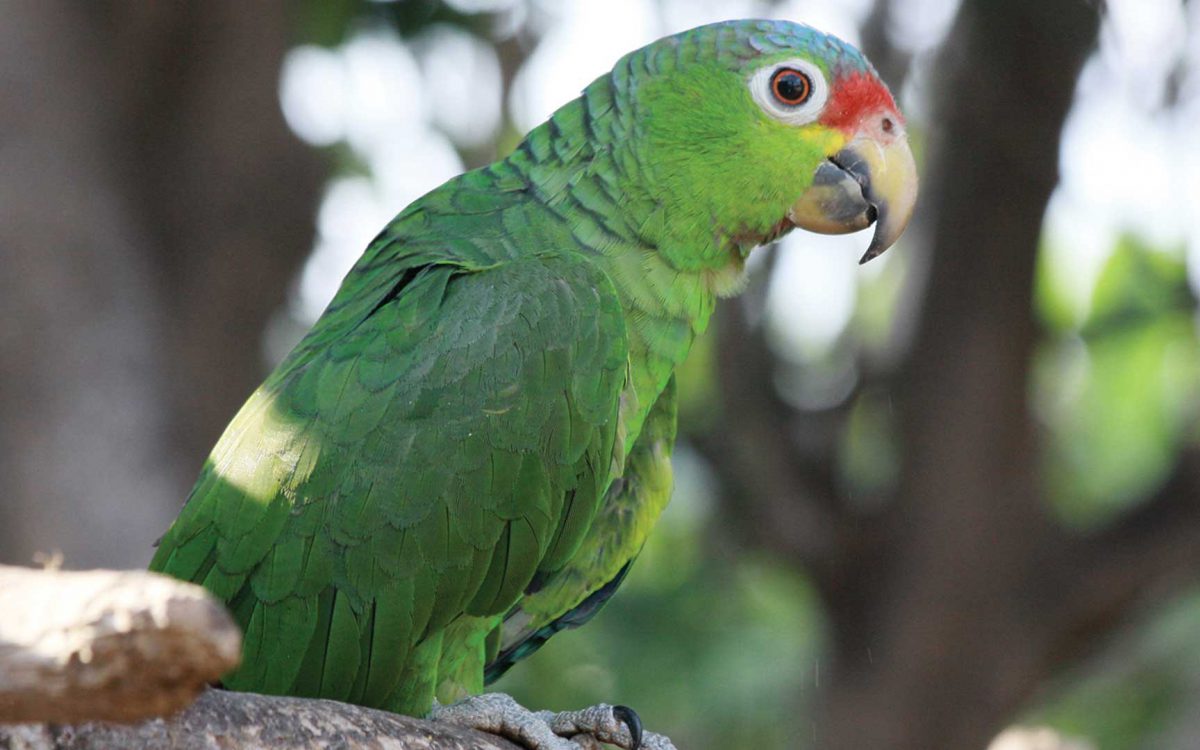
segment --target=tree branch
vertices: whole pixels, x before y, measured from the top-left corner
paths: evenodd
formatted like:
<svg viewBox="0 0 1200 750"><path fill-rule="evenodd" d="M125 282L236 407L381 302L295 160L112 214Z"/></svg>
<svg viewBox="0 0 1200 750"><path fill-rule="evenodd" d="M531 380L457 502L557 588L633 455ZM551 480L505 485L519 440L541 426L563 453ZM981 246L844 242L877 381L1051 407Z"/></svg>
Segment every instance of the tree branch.
<svg viewBox="0 0 1200 750"><path fill-rule="evenodd" d="M208 689L189 709L168 719L154 719L131 725L91 723L68 727L45 724L0 726L0 746L24 748L28 750L100 750L117 747L144 750L208 750L217 746L226 750L250 749L265 750L304 747L373 748L403 748L407 750L519 750L515 745L501 738L448 724L428 721L333 701L271 696Z"/></svg>
<svg viewBox="0 0 1200 750"><path fill-rule="evenodd" d="M325 700L278 697L205 689L240 661L241 633L223 606L198 586L144 571L108 571L68 572L0 566L0 746L36 749L167 748L171 749L332 747L357 748L403 747L418 750L516 750L515 746L501 738L451 725ZM168 719L158 718L186 708Z"/></svg>
<svg viewBox="0 0 1200 750"><path fill-rule="evenodd" d="M1195 579L1200 568L1200 449L1192 448L1181 456L1174 472L1157 492L1144 503L1101 531L1082 537L1064 549L1064 561L1052 568L1062 572L1051 582L1054 587L1047 598L1059 602L1060 627L1050 655L1052 662L1059 663L1079 654L1073 644L1090 644L1120 623L1133 604L1158 591L1178 589L1179 585Z"/></svg>
<svg viewBox="0 0 1200 750"><path fill-rule="evenodd" d="M199 587L153 573L107 571L67 572L0 566L0 701L0 722L40 721L61 722L92 720L129 721L173 712L189 704L210 683L238 664L242 637L226 610Z"/></svg>

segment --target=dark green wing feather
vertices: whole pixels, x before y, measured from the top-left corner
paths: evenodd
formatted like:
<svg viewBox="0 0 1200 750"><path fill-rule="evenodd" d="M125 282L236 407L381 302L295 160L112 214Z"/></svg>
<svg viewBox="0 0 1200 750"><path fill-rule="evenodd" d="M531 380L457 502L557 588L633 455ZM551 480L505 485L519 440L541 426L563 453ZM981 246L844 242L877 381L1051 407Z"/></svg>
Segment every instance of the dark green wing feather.
<svg viewBox="0 0 1200 750"><path fill-rule="evenodd" d="M622 315L610 281L583 257L564 255L498 260L415 250L389 259L377 246L366 254L318 325L245 405L216 446L180 518L163 539L151 568L203 584L227 602L246 632L243 666L225 681L235 689L329 697L383 707L428 705L428 697L399 695L398 680L414 650L459 615L498 615L510 609L533 578L563 568L590 526L612 466L619 394L626 383L627 353Z"/></svg>
<svg viewBox="0 0 1200 750"><path fill-rule="evenodd" d="M677 411L675 382L673 375L651 410L625 463L623 474L611 482L601 506L577 554L565 567L538 576L527 595L510 611L489 640L493 645L485 669L485 682L495 681L518 661L533 654L554 635L563 630L581 626L595 616L622 583L669 499L672 482L671 456L675 440Z"/></svg>

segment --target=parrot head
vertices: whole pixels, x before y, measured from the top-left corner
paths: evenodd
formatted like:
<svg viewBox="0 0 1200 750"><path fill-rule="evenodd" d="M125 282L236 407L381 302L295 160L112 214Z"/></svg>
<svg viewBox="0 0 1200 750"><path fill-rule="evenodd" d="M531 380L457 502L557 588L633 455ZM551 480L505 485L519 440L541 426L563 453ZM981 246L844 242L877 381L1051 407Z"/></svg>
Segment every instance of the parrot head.
<svg viewBox="0 0 1200 750"><path fill-rule="evenodd" d="M647 178L672 224L705 227L744 253L797 227L820 233L847 233L875 225L874 236L861 262L874 258L895 242L907 225L916 201L917 175L902 117L890 92L863 55L847 43L809 27L784 21L732 21L701 27L663 39L625 57L612 72L615 80L636 81L628 87L639 127L636 135L647 166Z"/></svg>

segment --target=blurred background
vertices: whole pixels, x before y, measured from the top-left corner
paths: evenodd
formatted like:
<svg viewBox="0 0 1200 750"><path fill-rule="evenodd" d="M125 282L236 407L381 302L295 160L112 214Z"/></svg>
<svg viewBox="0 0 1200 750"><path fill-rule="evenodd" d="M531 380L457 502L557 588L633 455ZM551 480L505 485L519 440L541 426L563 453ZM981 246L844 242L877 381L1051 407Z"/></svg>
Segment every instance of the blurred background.
<svg viewBox="0 0 1200 750"><path fill-rule="evenodd" d="M456 173L491 161L631 48L703 22L753 16L799 19L861 45L899 96L924 176L917 219L899 245L875 263L856 266L867 237L822 238L797 232L754 258L749 293L727 303L685 367L675 500L621 592L588 628L562 634L497 685L531 706L561 709L602 701L628 703L681 748L768 748L1184 750L1200 747L1200 487L1200 207L1200 3L1177 0L566 0L86 2L7 3L0 29L0 561L25 564L59 551L68 567L143 566L223 426L253 387L317 316L366 242L405 204Z"/></svg>

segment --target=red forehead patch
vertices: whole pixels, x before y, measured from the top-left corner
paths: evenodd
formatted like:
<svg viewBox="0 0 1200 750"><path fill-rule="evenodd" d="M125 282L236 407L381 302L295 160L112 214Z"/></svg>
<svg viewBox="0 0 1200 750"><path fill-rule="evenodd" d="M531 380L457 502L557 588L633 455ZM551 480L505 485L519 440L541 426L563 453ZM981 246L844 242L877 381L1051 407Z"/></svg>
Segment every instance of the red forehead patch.
<svg viewBox="0 0 1200 750"><path fill-rule="evenodd" d="M885 86L874 76L862 71L855 71L832 79L829 99L823 111L820 122L825 125L845 130L854 130L863 116L884 109L890 110L903 124L903 117L899 114L894 100Z"/></svg>

